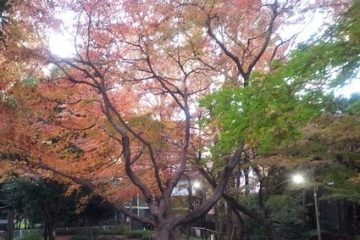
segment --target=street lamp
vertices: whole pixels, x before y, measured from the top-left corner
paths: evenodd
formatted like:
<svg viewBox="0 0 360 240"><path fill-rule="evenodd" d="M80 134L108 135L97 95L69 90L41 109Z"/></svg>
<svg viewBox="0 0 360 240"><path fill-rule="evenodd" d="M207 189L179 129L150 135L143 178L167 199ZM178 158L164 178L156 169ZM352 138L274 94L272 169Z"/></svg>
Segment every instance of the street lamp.
<svg viewBox="0 0 360 240"><path fill-rule="evenodd" d="M305 183L305 180L304 176L298 173L296 175L295 173L292 177L292 181L296 184L301 184Z"/></svg>
<svg viewBox="0 0 360 240"><path fill-rule="evenodd" d="M198 182L197 180L193 182L193 187L196 191L196 189L200 189L201 188L201 184L199 180Z"/></svg>
<svg viewBox="0 0 360 240"><path fill-rule="evenodd" d="M320 216L318 204L317 193L317 188L314 184L313 188L314 204L315 208L315 212L317 229L318 240L322 240L321 235L320 220ZM305 183L306 179L305 178L302 174L297 173L292 176L292 182L296 184L301 184Z"/></svg>
<svg viewBox="0 0 360 240"><path fill-rule="evenodd" d="M193 191L194 191L195 195L199 195L197 196L196 197L199 205L201 204L201 200L202 196L201 197L202 187L201 182L198 180L196 180L192 182L191 186ZM194 201L194 210L196 207L196 201Z"/></svg>
<svg viewBox="0 0 360 240"><path fill-rule="evenodd" d="M201 181L197 180L194 180L191 185L191 186L194 191L196 196L194 197L198 198L194 203L193 208L194 206L194 211L196 208L196 203L197 201L199 206L200 205L206 200L206 190L205 186L202 185ZM202 236L202 234L201 232L204 231L204 234L205 238L203 239L209 239L207 238L208 234L208 231L210 231L210 239L213 239L214 235L211 232L211 230L207 229L206 224L205 227L195 228L195 231L200 231L197 233L196 233L197 235ZM205 223L207 220L207 213L205 216Z"/></svg>

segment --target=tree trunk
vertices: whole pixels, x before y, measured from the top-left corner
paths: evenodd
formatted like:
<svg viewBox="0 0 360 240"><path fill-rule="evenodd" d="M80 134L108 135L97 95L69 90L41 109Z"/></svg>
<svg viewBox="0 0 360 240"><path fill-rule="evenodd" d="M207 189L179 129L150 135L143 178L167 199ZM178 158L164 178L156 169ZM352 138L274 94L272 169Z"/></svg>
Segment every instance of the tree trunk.
<svg viewBox="0 0 360 240"><path fill-rule="evenodd" d="M244 237L245 232L244 231L244 224L243 219L242 219L240 214L238 213L236 208L234 208L232 204L229 204L227 208L227 215L226 234L226 239L229 240L242 240Z"/></svg>
<svg viewBox="0 0 360 240"><path fill-rule="evenodd" d="M233 239L236 240L242 240L244 239L245 231L244 227L244 222L241 216L237 211L237 210L232 207L232 212L233 230Z"/></svg>
<svg viewBox="0 0 360 240"><path fill-rule="evenodd" d="M45 221L43 235L44 240L48 240L48 221L45 217Z"/></svg>
<svg viewBox="0 0 360 240"><path fill-rule="evenodd" d="M270 220L266 218L265 214L262 213L254 210L242 204L235 198L228 194L224 193L223 192L223 197L226 201L227 202L232 205L233 208L240 212L241 212L249 217L254 220L262 226L263 226L265 230L269 240L277 240L279 239L275 230ZM202 168L197 168L212 186L213 188L217 187L216 181L211 177L207 171Z"/></svg>
<svg viewBox="0 0 360 240"><path fill-rule="evenodd" d="M45 219L44 234L43 233L44 240L55 240L55 214L52 210L51 206L44 206L43 210Z"/></svg>
<svg viewBox="0 0 360 240"><path fill-rule="evenodd" d="M180 239L180 232L178 228L174 228L170 226L167 224L162 224L155 229L155 232L152 238L154 240L173 240Z"/></svg>
<svg viewBox="0 0 360 240"><path fill-rule="evenodd" d="M49 218L48 228L48 232L49 240L55 240L55 231L54 222L54 218L52 215L50 220Z"/></svg>
<svg viewBox="0 0 360 240"><path fill-rule="evenodd" d="M232 207L243 213L258 223L263 226L269 240L278 240L279 238L276 231L273 226L271 220L267 219L264 213L261 213L248 208L229 195L227 194L223 194L224 199L228 202L234 206Z"/></svg>
<svg viewBox="0 0 360 240"><path fill-rule="evenodd" d="M264 224L266 234L269 240L279 240L279 237L277 235L276 231L275 231L273 226L271 222L268 222Z"/></svg>
<svg viewBox="0 0 360 240"><path fill-rule="evenodd" d="M222 206L223 202L221 199L218 204L215 205L215 220L216 218L215 227L216 231L220 234L217 235L219 235L217 239L220 240L222 240L224 235L223 224L223 216L219 213L223 213L224 212Z"/></svg>
<svg viewBox="0 0 360 240"><path fill-rule="evenodd" d="M227 206L226 209L226 238L224 239L228 240L232 240L233 230L233 224L234 224L232 220L233 220L232 217L232 212L229 206ZM226 205L228 205L227 203Z"/></svg>
<svg viewBox="0 0 360 240"><path fill-rule="evenodd" d="M353 236L356 236L358 233L358 216L357 205L354 203L352 203L352 214L353 218L352 220L353 232Z"/></svg>
<svg viewBox="0 0 360 240"><path fill-rule="evenodd" d="M7 217L8 221L7 226L6 239L9 240L13 240L13 236L14 228L13 224L14 220L14 210L12 206L11 205L8 209L8 219Z"/></svg>

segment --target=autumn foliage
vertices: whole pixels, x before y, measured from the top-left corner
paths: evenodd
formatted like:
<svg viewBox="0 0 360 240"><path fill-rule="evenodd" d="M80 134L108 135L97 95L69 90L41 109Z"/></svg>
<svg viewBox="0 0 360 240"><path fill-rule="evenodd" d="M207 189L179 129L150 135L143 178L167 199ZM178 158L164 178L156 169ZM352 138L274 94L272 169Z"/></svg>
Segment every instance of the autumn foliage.
<svg viewBox="0 0 360 240"><path fill-rule="evenodd" d="M249 86L251 77L255 70L262 73L272 71L272 62L284 60L288 48L294 40L293 36L284 40L280 33L286 27L301 20L295 13L313 10L311 6L304 6L298 1L242 1L237 0L215 1L133 1L89 0L85 1L24 1L15 8L16 22L12 34L20 38L9 42L9 46L1 54L0 85L1 89L0 130L2 159L15 160L19 171L36 173L50 177L57 175L89 188L102 195L127 214L141 221L154 225L158 239L167 239L175 236L177 227L193 220L206 213L222 195L233 169L243 158L244 141L238 141L217 170L219 178L209 199L197 210L180 216L172 214L169 205L173 190L187 171L196 172L204 152L211 145L216 145L216 135L220 128L216 124L203 127L202 121L206 111L199 106L199 99L223 86L230 89ZM72 35L74 55L67 58L62 58L51 53L47 41L53 31L59 31L66 19L69 23L66 30ZM141 193L150 209L150 217L140 219L125 208L123 203L137 193Z"/></svg>

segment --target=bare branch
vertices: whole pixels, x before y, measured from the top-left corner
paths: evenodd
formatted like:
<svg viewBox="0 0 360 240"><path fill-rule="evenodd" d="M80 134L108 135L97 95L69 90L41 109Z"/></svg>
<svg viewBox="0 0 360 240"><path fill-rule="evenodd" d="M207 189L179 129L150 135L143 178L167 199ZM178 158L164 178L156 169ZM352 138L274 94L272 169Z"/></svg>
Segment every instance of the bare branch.
<svg viewBox="0 0 360 240"><path fill-rule="evenodd" d="M211 17L209 14L206 22L207 32L210 37L214 40L224 53L226 55L231 59L232 59L235 64L236 64L238 72L238 74L242 76L244 79L248 77L246 73L243 68L242 64L237 56L230 52L222 42L217 38L212 29L211 24L212 19L216 18L216 16Z"/></svg>
<svg viewBox="0 0 360 240"><path fill-rule="evenodd" d="M275 1L271 6L272 12L272 16L269 23L267 31L266 30L265 40L261 48L261 49L253 60L249 65L248 70L247 68L246 74L247 78L244 78L244 86L247 86L248 84L248 79L254 67L258 62L263 55L268 46L272 35L275 22L276 19L278 15L278 1L276 0Z"/></svg>
<svg viewBox="0 0 360 240"><path fill-rule="evenodd" d="M214 190L213 195L206 200L201 206L192 212L188 214L179 217L176 224L177 226L179 225L188 223L202 216L208 212L211 208L224 193L227 183L230 179L231 173L237 164L241 161L241 157L243 150L244 145L242 142L240 146L231 157L229 161L224 168L221 173L221 178L220 176L219 182Z"/></svg>

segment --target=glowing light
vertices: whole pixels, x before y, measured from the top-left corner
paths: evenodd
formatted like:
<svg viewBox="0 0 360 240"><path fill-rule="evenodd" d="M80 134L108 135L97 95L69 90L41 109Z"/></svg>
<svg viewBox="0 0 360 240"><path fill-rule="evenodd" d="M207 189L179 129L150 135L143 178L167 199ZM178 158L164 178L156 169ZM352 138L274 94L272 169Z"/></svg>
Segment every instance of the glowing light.
<svg viewBox="0 0 360 240"><path fill-rule="evenodd" d="M69 58L75 55L76 51L75 50L75 41L74 37L76 34L76 29L73 24L76 24L76 20L78 15L76 12L69 10L59 8L56 11L55 15L57 19L61 21L61 23L57 30L50 29L48 39L49 49L51 52L53 54L63 58Z"/></svg>
<svg viewBox="0 0 360 240"><path fill-rule="evenodd" d="M198 181L194 181L193 184L193 188L196 189L200 189L201 187L201 183Z"/></svg>
<svg viewBox="0 0 360 240"><path fill-rule="evenodd" d="M292 181L296 184L301 184L305 182L305 179L303 175L299 174L296 174L292 176Z"/></svg>
<svg viewBox="0 0 360 240"><path fill-rule="evenodd" d="M50 35L49 40L49 46L51 53L60 57L64 58L73 56L75 52L74 47L74 42L67 36L63 34L59 33L54 33L54 32Z"/></svg>

